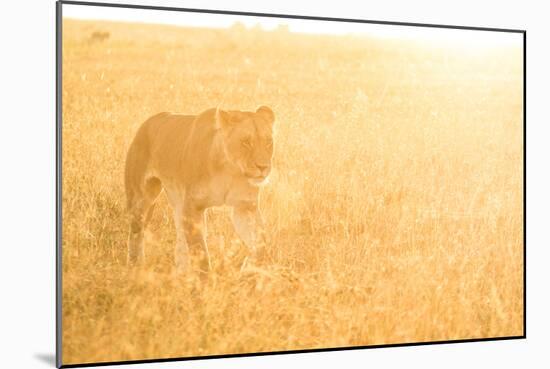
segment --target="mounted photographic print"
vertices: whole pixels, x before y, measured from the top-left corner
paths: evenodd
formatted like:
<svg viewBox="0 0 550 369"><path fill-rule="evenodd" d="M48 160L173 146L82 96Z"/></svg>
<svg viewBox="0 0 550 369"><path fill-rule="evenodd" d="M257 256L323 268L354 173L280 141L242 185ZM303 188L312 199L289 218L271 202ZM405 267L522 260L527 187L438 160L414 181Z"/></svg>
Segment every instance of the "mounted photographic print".
<svg viewBox="0 0 550 369"><path fill-rule="evenodd" d="M525 338L525 112L524 85L525 31L252 13L63 1L57 6L57 176L58 180L57 351L58 367L302 352L372 347Z"/></svg>

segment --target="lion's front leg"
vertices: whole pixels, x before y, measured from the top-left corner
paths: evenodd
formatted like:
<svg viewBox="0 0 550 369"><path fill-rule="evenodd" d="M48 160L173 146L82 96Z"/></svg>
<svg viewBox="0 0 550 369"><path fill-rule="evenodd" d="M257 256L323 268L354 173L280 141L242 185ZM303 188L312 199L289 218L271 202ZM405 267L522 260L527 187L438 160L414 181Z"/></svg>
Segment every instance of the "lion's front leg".
<svg viewBox="0 0 550 369"><path fill-rule="evenodd" d="M256 203L245 202L234 207L233 218L233 224L236 232L249 249L252 259L262 259L265 255L266 247L265 232L263 222Z"/></svg>
<svg viewBox="0 0 550 369"><path fill-rule="evenodd" d="M205 214L204 209L195 207L192 202L186 206L185 206L182 219L182 228L188 245L192 260L199 260L199 270L204 273L208 272L211 268L210 259L205 237L206 231Z"/></svg>
<svg viewBox="0 0 550 369"><path fill-rule="evenodd" d="M178 205L174 210L174 219L176 230L176 241L174 253L175 259L176 271L180 274L184 272L188 269L189 263L189 249L185 234L184 227L183 206L178 204Z"/></svg>

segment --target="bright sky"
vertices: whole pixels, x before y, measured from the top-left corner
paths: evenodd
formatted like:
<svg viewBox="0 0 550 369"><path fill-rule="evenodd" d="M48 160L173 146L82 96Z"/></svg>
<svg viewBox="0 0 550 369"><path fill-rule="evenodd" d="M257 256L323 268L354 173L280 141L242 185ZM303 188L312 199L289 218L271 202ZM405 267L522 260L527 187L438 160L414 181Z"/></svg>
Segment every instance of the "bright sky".
<svg viewBox="0 0 550 369"><path fill-rule="evenodd" d="M106 7L63 4L63 16L70 18L166 24L193 27L228 28L238 21L248 27L259 25L265 30L275 29L280 25L286 25L291 32L326 34L344 34L365 35L382 38L411 39L435 42L454 42L470 46L480 46L484 47L499 46L522 46L522 34L502 32L462 30L451 29L389 25L309 20L302 20L249 16L240 16L221 14L212 14L125 8L112 8Z"/></svg>

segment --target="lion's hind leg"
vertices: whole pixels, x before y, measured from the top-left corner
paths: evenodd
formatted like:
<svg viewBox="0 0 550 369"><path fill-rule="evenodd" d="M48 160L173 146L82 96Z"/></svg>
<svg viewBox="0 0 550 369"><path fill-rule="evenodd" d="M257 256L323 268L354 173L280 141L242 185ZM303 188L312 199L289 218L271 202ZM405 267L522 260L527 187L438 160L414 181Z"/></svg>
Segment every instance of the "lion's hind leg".
<svg viewBox="0 0 550 369"><path fill-rule="evenodd" d="M152 216L155 202L162 189L161 181L157 178L153 177L146 180L143 186L138 191L134 191L128 200L128 204L130 215L130 232L128 242L128 264L133 265L143 262L144 258L144 231Z"/></svg>

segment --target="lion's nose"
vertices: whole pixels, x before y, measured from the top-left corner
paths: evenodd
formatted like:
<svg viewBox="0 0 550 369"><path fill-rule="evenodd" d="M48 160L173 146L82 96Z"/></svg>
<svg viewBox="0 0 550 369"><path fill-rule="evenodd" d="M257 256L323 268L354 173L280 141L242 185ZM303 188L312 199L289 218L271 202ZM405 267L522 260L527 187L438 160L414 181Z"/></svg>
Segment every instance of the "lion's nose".
<svg viewBox="0 0 550 369"><path fill-rule="evenodd" d="M269 167L269 165L263 164L256 164L257 168L259 169L261 173L265 173Z"/></svg>

